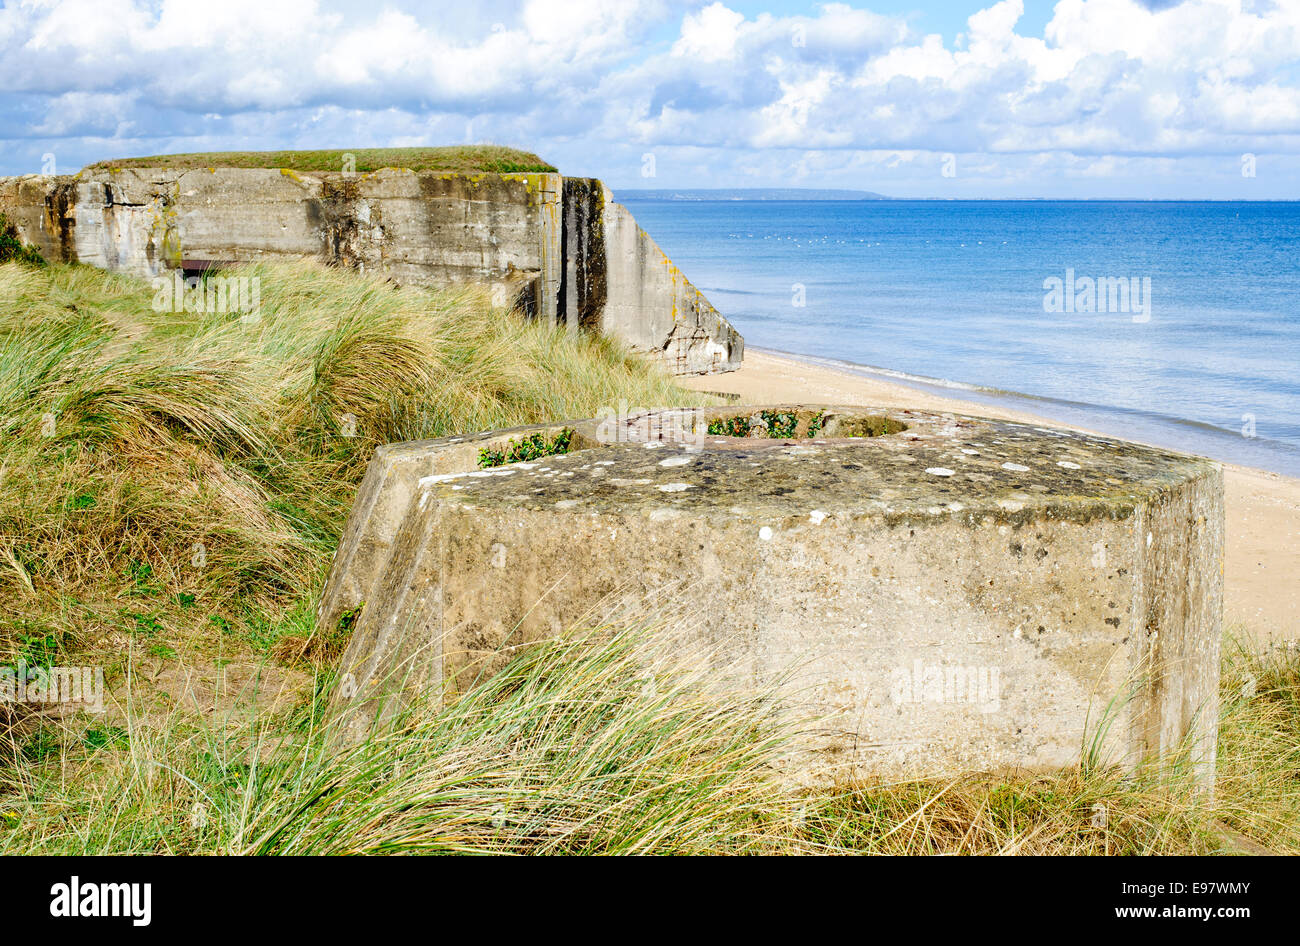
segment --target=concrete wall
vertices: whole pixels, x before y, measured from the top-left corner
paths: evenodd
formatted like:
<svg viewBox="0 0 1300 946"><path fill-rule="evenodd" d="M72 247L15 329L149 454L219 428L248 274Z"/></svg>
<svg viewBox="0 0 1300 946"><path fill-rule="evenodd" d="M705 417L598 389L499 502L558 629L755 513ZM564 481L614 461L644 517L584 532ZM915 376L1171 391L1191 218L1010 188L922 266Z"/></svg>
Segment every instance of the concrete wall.
<svg viewBox="0 0 1300 946"><path fill-rule="evenodd" d="M565 268L562 290L562 316L570 328L596 329L627 341L633 349L658 358L677 374L713 373L738 369L743 359L743 339L691 283L599 181L592 179L565 179L563 197Z"/></svg>
<svg viewBox="0 0 1300 946"><path fill-rule="evenodd" d="M683 276L598 181L543 174L468 175L388 169L366 174L306 174L281 169L97 169L70 177L30 176L0 179L0 209L49 260L85 263L144 277L216 264L307 257L388 276L399 283L438 286L467 281L488 284L533 316L615 336L680 375L735 370L743 358L743 340Z"/></svg>

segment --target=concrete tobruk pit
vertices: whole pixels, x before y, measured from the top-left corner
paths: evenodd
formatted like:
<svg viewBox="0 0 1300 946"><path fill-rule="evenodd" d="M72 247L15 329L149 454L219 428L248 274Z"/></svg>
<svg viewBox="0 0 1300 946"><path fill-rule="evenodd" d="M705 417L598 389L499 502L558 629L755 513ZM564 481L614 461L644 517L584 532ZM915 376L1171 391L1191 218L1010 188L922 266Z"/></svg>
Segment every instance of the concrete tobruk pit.
<svg viewBox="0 0 1300 946"><path fill-rule="evenodd" d="M1077 765L1085 752L1122 766L1188 749L1205 784L1212 784L1216 741L1224 527L1222 472L1213 462L1097 436L975 417L812 405L759 405L652 411L381 447L372 460L336 556L319 612L320 627L354 626L334 704L352 739L416 691L436 687L451 701L478 675L499 668L519 646L554 635L611 602L644 599L668 589L695 617L667 631L703 644L757 684L780 677L817 721L801 738L790 764L798 782L825 783L866 776L905 777L1015 768L1044 770Z"/></svg>

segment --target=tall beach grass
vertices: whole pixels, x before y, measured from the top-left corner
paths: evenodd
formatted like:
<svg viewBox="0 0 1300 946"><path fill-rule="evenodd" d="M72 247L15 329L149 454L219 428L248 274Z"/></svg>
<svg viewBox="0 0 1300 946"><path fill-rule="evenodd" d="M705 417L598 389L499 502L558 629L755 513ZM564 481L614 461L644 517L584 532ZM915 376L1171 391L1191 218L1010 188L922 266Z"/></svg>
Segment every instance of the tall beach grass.
<svg viewBox="0 0 1300 946"><path fill-rule="evenodd" d="M567 335L494 306L481 288L425 291L307 263L237 268L221 275L259 281L258 313L185 311L184 305L157 306L149 282L81 266L0 265L0 595L14 604L0 616L0 661L142 633L161 651L273 642L275 628L319 583L367 461L375 445L597 413L622 398L648 405L673 403L687 396L664 375L603 339Z"/></svg>
<svg viewBox="0 0 1300 946"><path fill-rule="evenodd" d="M0 722L0 853L831 853L1096 854L1300 851L1300 655L1238 640L1224 650L1218 787L1210 799L1175 767L1124 772L1092 765L1061 772L977 774L950 780L850 785L817 792L792 791L781 774L791 735L803 722L790 716L778 687L750 693L719 685L696 654L663 653L655 617L581 628L526 650L454 703L413 705L359 745L335 752L321 715L330 667L304 665L283 642L311 637L313 602L365 463L376 444L593 414L622 400L648 406L700 400L608 341L574 337L498 309L478 290L421 291L308 264L246 267L223 275L260 279L259 317L155 308L149 283L84 267L0 265L0 597L0 663L104 663L118 705L102 720L69 714ZM144 691L149 667L236 657L273 669L293 662L304 680L290 707L219 706L208 716L171 702L162 712Z"/></svg>
<svg viewBox="0 0 1300 946"><path fill-rule="evenodd" d="M1135 771L1082 767L1051 773L973 774L947 780L864 784L801 792L782 776L792 737L807 721L792 715L779 685L755 692L722 686L699 653L665 653L654 622L581 629L529 648L450 706L413 705L352 747L335 752L317 700L277 717L242 714L204 722L179 714L152 726L130 716L117 742L87 750L68 746L39 763L20 758L0 807L0 853L426 854L431 853L749 853L1079 855L1300 853L1300 659L1293 653L1264 658L1234 647L1225 659L1218 784L1213 796L1169 766L1144 766Z"/></svg>

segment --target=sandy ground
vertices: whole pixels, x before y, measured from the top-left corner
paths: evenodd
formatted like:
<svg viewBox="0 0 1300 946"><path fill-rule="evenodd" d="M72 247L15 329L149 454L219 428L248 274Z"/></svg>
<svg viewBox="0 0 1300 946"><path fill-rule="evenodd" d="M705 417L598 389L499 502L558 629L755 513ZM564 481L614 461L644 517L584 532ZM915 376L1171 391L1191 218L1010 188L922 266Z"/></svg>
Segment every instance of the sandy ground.
<svg viewBox="0 0 1300 946"><path fill-rule="evenodd" d="M1229 625L1261 640L1300 639L1300 480L1246 467L1225 465L1227 535L1225 617ZM929 409L1061 425L1026 413L936 395L897 384L809 364L767 352L747 350L744 365L738 372L684 380L687 386L697 389L738 394L747 403L805 401L839 404Z"/></svg>

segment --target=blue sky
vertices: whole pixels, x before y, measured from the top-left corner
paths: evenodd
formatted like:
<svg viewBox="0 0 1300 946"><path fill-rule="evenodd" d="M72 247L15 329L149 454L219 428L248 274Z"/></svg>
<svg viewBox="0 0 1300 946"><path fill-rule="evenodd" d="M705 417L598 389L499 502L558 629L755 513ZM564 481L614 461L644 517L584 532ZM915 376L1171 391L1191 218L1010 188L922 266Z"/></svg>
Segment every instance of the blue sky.
<svg viewBox="0 0 1300 946"><path fill-rule="evenodd" d="M939 2L919 3L914 0L880 0L880 2L853 5L874 12L903 18L920 33L938 33L950 42L959 34L966 31L968 16L992 4L975 2ZM749 2L726 4L731 8L752 19L765 12L780 16L815 16L820 4L808 2ZM1041 36L1044 28L1051 18L1055 3L1050 0L1025 0L1018 31L1024 35Z"/></svg>
<svg viewBox="0 0 1300 946"><path fill-rule="evenodd" d="M1300 198L1300 0L1000 0L993 2L804 3L791 0L494 0L463 4L313 0L234 0L208 4L161 0L23 0L0 10L0 174L73 171L98 158L199 150L352 147L489 141L534 149L568 173L597 175L614 187L852 187L911 197Z"/></svg>

